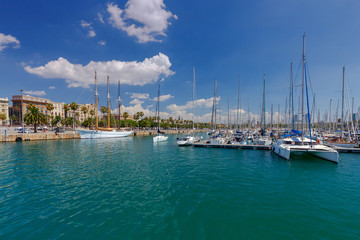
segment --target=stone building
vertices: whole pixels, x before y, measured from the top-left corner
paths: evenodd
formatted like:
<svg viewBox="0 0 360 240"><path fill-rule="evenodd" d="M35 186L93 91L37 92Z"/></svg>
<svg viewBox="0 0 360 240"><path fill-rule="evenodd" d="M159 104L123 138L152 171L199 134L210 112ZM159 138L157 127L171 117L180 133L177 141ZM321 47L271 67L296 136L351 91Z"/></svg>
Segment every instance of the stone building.
<svg viewBox="0 0 360 240"><path fill-rule="evenodd" d="M21 118L25 115L27 111L27 107L29 104L33 104L39 109L41 113L45 114L46 116L50 116L54 117L59 116L64 119L65 115L64 107L65 103L54 102L48 99L44 98L27 95L15 95L12 100L13 104L13 113L20 121L21 124ZM79 108L75 111L76 117L82 123L86 118L91 117L90 110L95 110L95 104L79 104ZM54 108L52 111L47 110L46 107L48 103L53 104ZM82 106L86 106L88 108L88 112L85 114L81 110ZM72 110L69 110L67 116L72 118L74 114Z"/></svg>
<svg viewBox="0 0 360 240"><path fill-rule="evenodd" d="M1 120L0 118L0 123L1 125L8 124L9 122L9 103L8 105L9 101L8 98L0 98L0 114L5 114L6 119L5 120Z"/></svg>

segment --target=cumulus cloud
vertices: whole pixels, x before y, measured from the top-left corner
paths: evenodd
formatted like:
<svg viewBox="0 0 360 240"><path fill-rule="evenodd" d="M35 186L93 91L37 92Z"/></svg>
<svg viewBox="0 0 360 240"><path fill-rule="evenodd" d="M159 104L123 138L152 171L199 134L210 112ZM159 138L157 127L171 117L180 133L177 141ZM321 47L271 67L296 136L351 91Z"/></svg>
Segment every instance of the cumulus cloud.
<svg viewBox="0 0 360 240"><path fill-rule="evenodd" d="M212 108L213 104L213 97L206 99L199 99L194 102L195 101L189 101L184 105L180 105L172 104L167 107L170 110L174 112L182 111L190 109L193 109L194 106L197 107ZM216 97L217 101L220 101L221 98L220 97Z"/></svg>
<svg viewBox="0 0 360 240"><path fill-rule="evenodd" d="M91 37L95 37L96 35L95 31L94 30L90 30L88 33L88 36Z"/></svg>
<svg viewBox="0 0 360 240"><path fill-rule="evenodd" d="M161 42L162 40L158 39L159 36L162 37L166 36L165 32L170 24L169 20L173 17L175 20L179 18L167 10L163 0L129 0L126 4L124 9L119 8L117 4L111 3L107 4L107 10L110 15L109 21L115 28L120 29L126 32L129 36L133 36L137 38L139 43L154 42Z"/></svg>
<svg viewBox="0 0 360 240"><path fill-rule="evenodd" d="M44 91L34 91L30 90L26 91L24 89L23 93L25 94L34 95L41 96L45 96L46 94L46 92Z"/></svg>
<svg viewBox="0 0 360 240"><path fill-rule="evenodd" d="M90 25L92 24L83 20L81 20L80 24L81 28L82 26L83 28L88 30L88 36L91 37L95 37L96 35L96 34L92 26Z"/></svg>
<svg viewBox="0 0 360 240"><path fill-rule="evenodd" d="M106 45L106 42L104 41L99 41L98 44L104 46Z"/></svg>
<svg viewBox="0 0 360 240"><path fill-rule="evenodd" d="M132 61L128 62L119 61L115 60L103 62L98 62L90 61L87 65L75 64L70 63L69 61L61 57L59 59L49 62L43 66L35 67L26 66L24 69L29 73L37 75L46 78L54 78L65 79L68 84L68 87L89 87L89 85L94 83L94 72L97 71L97 79L99 84L106 84L106 75L109 74L111 83L116 85L119 79L123 85L124 84L135 86L142 86L157 82L160 77L164 76L166 77L174 74L174 72L170 70L171 64L168 57L160 52L158 55L148 58L141 62Z"/></svg>
<svg viewBox="0 0 360 240"><path fill-rule="evenodd" d="M18 40L14 37L10 35L6 35L2 33L0 33L0 52L4 49L10 46L12 46L14 48L19 48L20 46L20 41Z"/></svg>
<svg viewBox="0 0 360 240"><path fill-rule="evenodd" d="M54 86L51 86L48 88L52 90L55 89L57 88Z"/></svg>
<svg viewBox="0 0 360 240"><path fill-rule="evenodd" d="M131 93L127 92L128 95L130 95L130 98L133 99L135 98L140 99L147 99L149 98L149 94L147 93Z"/></svg>
<svg viewBox="0 0 360 240"><path fill-rule="evenodd" d="M160 100L160 102L165 101L171 98L174 98L174 96L172 96L169 94L165 95L163 95L159 96L159 102ZM158 100L158 98L156 97L155 97L151 100L156 101Z"/></svg>
<svg viewBox="0 0 360 240"><path fill-rule="evenodd" d="M133 99L130 103L130 105L135 105L144 103L145 102L138 99Z"/></svg>

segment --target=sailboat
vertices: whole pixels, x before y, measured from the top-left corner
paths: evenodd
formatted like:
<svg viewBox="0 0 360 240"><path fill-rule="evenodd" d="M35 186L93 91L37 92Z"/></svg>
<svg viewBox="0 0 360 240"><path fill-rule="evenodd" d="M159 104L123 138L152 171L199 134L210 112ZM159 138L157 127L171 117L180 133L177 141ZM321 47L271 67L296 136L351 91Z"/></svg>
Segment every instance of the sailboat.
<svg viewBox="0 0 360 240"><path fill-rule="evenodd" d="M163 132L160 131L160 84L159 82L158 89L158 94L156 110L157 128L157 136L153 137L153 141L154 143L166 141L168 140L168 136L163 135Z"/></svg>
<svg viewBox="0 0 360 240"><path fill-rule="evenodd" d="M116 131L115 129L111 129L110 126L110 118L108 117L108 128L106 129L99 129L98 124L98 94L97 85L96 70L95 72L95 117L96 121L95 126L95 130L77 130L77 131L80 135L81 140L82 139L90 139L111 138L118 138L130 136L133 132L131 131ZM107 78L107 86L108 94L107 98L108 102L108 116L111 116L110 115L110 104L109 83L109 75Z"/></svg>
<svg viewBox="0 0 360 240"><path fill-rule="evenodd" d="M265 75L264 73L263 86L263 94L262 113L262 117L261 121L263 126L262 127L260 133L261 131L261 136L257 138L253 139L253 144L258 145L266 146L270 146L272 143L272 139L266 136L266 121L265 102Z"/></svg>
<svg viewBox="0 0 360 240"><path fill-rule="evenodd" d="M200 141L200 139L199 137L195 137L194 134L190 135L177 139L177 145L180 146L191 146L192 144ZM193 67L193 117L195 114L194 110L195 108L195 67ZM194 126L195 118L194 116L193 122L193 126L192 127L194 131Z"/></svg>
<svg viewBox="0 0 360 240"><path fill-rule="evenodd" d="M311 134L311 123L309 107L308 94L306 73L305 56L305 36L304 34L303 39L302 74L302 116L301 131L295 130L290 131L295 135L291 135L284 136L280 139L278 139L276 143L272 145L272 151L276 154L288 160L295 155L309 155L329 161L336 163L338 163L339 155L337 151L327 146L318 143L312 139ZM307 112L309 128L310 137L305 137L304 134L304 88L306 85L307 105Z"/></svg>

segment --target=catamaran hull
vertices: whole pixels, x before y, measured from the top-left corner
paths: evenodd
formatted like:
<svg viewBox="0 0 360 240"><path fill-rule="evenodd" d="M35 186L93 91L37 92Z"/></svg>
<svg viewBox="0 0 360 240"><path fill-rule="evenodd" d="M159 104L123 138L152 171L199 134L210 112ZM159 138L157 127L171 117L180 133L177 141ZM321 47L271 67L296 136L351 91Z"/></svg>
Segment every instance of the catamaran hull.
<svg viewBox="0 0 360 240"><path fill-rule="evenodd" d="M112 138L119 138L131 136L130 135L134 132L130 131L123 131L119 132L113 131L109 131L83 130L77 130L80 135L80 138L83 139L93 139Z"/></svg>
<svg viewBox="0 0 360 240"><path fill-rule="evenodd" d="M291 149L277 146L273 146L272 149L273 152L281 157L286 158L284 159L290 160L291 156L300 155L309 155L329 161L336 163L338 163L339 156L337 152L335 150L331 151L325 151L314 149Z"/></svg>

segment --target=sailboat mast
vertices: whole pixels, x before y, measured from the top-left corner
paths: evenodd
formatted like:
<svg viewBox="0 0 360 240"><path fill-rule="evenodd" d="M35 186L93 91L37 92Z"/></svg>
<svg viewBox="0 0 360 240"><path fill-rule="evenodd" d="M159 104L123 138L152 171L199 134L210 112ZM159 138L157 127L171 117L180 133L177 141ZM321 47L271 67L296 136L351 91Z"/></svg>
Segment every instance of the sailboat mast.
<svg viewBox="0 0 360 240"><path fill-rule="evenodd" d="M301 123L301 139L303 143L304 127L304 95L305 77L305 33L303 36L303 44L302 63L302 107L301 118L302 116Z"/></svg>
<svg viewBox="0 0 360 240"><path fill-rule="evenodd" d="M118 109L119 117L118 115L119 125L118 124L120 130L121 126L121 104L120 89L120 79L118 82Z"/></svg>
<svg viewBox="0 0 360 240"><path fill-rule="evenodd" d="M110 100L109 85L109 77L107 74L107 96L108 110L107 108L108 112L108 118L107 120L108 124L107 125L109 129L110 127Z"/></svg>
<svg viewBox="0 0 360 240"><path fill-rule="evenodd" d="M263 125L264 123L263 128L264 126L263 130L263 134L265 137L266 133L266 123L265 108L265 75L264 73L263 86Z"/></svg>
<svg viewBox="0 0 360 240"><path fill-rule="evenodd" d="M343 74L342 89L342 108L341 123L341 139L343 139L344 123L344 90L345 74L345 67L343 67Z"/></svg>
<svg viewBox="0 0 360 240"><path fill-rule="evenodd" d="M97 79L96 70L95 73L95 129L98 130L98 94L97 83Z"/></svg>
<svg viewBox="0 0 360 240"><path fill-rule="evenodd" d="M295 129L294 124L294 117L293 100L293 78L292 67L292 63L291 61L290 70L290 88L289 105L289 122L291 125L291 129Z"/></svg>
<svg viewBox="0 0 360 240"><path fill-rule="evenodd" d="M195 122L194 124L195 120L195 68L193 65L193 125L192 127L194 131L195 128L195 124L194 126Z"/></svg>
<svg viewBox="0 0 360 240"><path fill-rule="evenodd" d="M158 91L157 106L157 114L158 126L158 130L160 130L160 83L159 83L158 87Z"/></svg>
<svg viewBox="0 0 360 240"><path fill-rule="evenodd" d="M238 131L240 127L239 126L239 110L240 106L239 108L240 104L240 76L239 74L238 85L238 96L237 111L237 129Z"/></svg>

